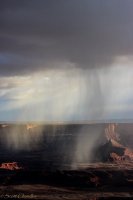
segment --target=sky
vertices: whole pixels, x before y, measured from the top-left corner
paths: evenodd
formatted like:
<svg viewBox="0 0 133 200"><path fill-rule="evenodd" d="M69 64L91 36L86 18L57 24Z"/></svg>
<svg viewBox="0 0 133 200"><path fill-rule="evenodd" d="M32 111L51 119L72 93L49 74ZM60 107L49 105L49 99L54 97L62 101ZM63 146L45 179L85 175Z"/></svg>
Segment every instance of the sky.
<svg viewBox="0 0 133 200"><path fill-rule="evenodd" d="M133 119L133 19L133 0L127 0L55 0L0 0L0 121L66 121L87 121L92 120Z"/></svg>

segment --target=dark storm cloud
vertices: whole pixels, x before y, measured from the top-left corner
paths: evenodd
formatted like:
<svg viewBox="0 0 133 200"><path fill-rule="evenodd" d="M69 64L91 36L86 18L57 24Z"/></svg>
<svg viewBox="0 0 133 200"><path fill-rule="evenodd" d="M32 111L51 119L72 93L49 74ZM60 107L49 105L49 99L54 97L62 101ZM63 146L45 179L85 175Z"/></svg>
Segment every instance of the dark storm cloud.
<svg viewBox="0 0 133 200"><path fill-rule="evenodd" d="M26 0L0 0L0 74L2 75L19 74L23 72L30 72L34 70L42 69L48 67L54 67L52 63L55 61L64 62L66 61L75 63L78 67L85 68L97 67L105 65L108 66L116 56L126 55L127 56L133 54L133 44L132 40L133 34L133 1L129 0L91 0L34 0L30 1Z"/></svg>

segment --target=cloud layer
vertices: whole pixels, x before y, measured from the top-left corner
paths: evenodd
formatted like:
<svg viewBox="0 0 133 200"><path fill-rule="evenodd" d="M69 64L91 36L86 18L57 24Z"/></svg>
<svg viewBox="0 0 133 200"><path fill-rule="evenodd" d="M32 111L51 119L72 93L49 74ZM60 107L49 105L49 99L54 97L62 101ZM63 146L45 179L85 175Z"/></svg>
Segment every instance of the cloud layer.
<svg viewBox="0 0 133 200"><path fill-rule="evenodd" d="M62 0L52 1L54 0L46 1L41 0L35 1L17 1L1 0L0 23L1 28L0 31L0 67L1 65L0 74L12 74L29 73L34 70L43 69L51 67L56 69L58 67L54 63L55 61L62 62L68 62L76 63L77 66L81 68L92 68L106 65L106 68L109 63L113 61L116 56L128 56L132 55L133 51L132 34L133 36L133 21L132 23L133 14L132 10L133 2L129 0L126 1L122 0L115 1L115 0L110 1L102 0L100 1L96 0L92 1L84 0L85 1L77 0L60 1Z"/></svg>
<svg viewBox="0 0 133 200"><path fill-rule="evenodd" d="M47 0L29 1L25 0L21 1L15 0L0 0L0 82L0 105L1 119L19 119L25 119L46 120L78 120L126 118L133 118L132 111L133 107L132 102L133 98L132 91L132 82L133 72L132 68L133 62L133 45L132 41L133 33L133 14L132 10L133 6L133 1L129 0L100 0L85 1L79 0Z"/></svg>

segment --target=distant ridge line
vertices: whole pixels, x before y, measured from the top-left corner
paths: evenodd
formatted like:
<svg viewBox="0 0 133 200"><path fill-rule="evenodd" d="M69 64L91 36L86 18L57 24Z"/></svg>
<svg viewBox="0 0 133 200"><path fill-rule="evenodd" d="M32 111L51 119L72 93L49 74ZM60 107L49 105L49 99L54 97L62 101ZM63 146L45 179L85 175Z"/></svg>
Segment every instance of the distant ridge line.
<svg viewBox="0 0 133 200"><path fill-rule="evenodd" d="M5 124L29 124L27 123L32 124L49 124L47 125L58 124L56 125L61 124L98 124L102 123L100 124L113 123L133 123L133 119L113 119L111 120L80 120L74 121L76 120L70 121L58 121L60 120L56 121L53 120L49 121L51 120L47 121L31 120L23 121L25 120L19 121L15 120L9 121L0 121L0 125Z"/></svg>

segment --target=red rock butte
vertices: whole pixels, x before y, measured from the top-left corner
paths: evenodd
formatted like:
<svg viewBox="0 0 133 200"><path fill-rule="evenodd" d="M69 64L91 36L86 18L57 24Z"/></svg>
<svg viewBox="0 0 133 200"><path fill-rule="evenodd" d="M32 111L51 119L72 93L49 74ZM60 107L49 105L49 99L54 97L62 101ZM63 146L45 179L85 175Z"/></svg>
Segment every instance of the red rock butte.
<svg viewBox="0 0 133 200"><path fill-rule="evenodd" d="M0 166L1 169L14 170L18 170L23 168L21 167L19 167L17 162L13 162L9 163L2 163Z"/></svg>

